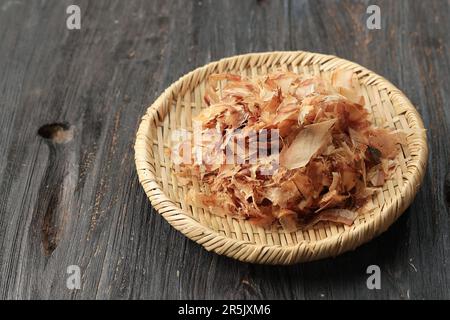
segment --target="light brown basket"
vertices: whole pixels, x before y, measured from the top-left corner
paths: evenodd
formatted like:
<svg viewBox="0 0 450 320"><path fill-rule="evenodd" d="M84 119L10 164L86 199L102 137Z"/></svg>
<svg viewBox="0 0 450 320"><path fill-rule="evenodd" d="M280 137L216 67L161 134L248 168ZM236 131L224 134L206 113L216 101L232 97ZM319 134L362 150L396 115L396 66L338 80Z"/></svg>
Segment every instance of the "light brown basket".
<svg viewBox="0 0 450 320"><path fill-rule="evenodd" d="M423 178L426 165L428 152L425 132L421 118L413 106L403 93L385 79L358 64L332 56L307 52L297 51L247 54L224 59L199 68L182 77L168 88L148 109L138 129L135 147L135 158L139 179L154 208L175 228L210 251L246 262L269 264L290 264L335 256L347 251L352 250L383 232L392 224L411 203ZM409 130L408 143L398 157L399 166L392 179L386 182L382 191L371 199L372 209L359 217L351 227L327 223L321 223L312 228L289 233L277 226L266 229L254 226L246 221L219 217L199 208L193 208L184 202L187 188L179 186L169 158L165 149L169 147L171 131L190 127L192 117L205 107L203 100L205 81L210 74L227 71L243 75L260 75L280 68L298 73L321 74L336 69L351 69L358 77L372 121L378 126Z"/></svg>

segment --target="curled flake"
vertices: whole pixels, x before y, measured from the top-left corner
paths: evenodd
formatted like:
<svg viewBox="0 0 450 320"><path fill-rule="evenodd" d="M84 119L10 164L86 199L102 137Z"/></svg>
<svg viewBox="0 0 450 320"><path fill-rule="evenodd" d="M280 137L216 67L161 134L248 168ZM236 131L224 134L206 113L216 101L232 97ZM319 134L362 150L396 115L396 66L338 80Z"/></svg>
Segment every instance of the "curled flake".
<svg viewBox="0 0 450 320"><path fill-rule="evenodd" d="M331 138L331 134L330 130L337 120L332 119L327 121L309 125L300 131L290 146L284 149L280 155L280 164L290 170L303 167L308 164L312 157L318 153Z"/></svg>

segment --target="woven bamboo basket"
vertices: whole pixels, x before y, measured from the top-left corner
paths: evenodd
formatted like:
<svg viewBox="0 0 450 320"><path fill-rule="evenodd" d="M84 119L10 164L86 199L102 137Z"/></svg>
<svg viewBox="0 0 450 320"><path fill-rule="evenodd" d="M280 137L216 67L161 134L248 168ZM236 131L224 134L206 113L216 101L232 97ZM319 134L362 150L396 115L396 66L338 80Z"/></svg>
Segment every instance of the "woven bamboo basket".
<svg viewBox="0 0 450 320"><path fill-rule="evenodd" d="M171 85L147 110L138 129L135 147L135 158L139 179L153 207L175 228L210 251L246 262L266 264L290 264L315 260L340 254L348 250L352 250L383 232L398 218L411 203L423 179L428 153L425 130L419 114L404 94L387 80L358 64L333 56L300 51L290 52L271 52L240 55L214 62L190 72ZM279 226L275 225L270 228L257 227L245 221L228 217L223 218L199 208L192 207L184 201L189 187L179 186L170 159L165 149L170 147L171 131L183 128L190 128L192 117L205 107L203 100L205 81L210 74L225 71L243 75L260 75L280 68L298 73L323 74L339 68L351 70L356 74L373 121L377 126L401 129L409 129L408 142L397 158L399 165L394 175L370 201L372 209L360 215L351 227L329 223L321 223L308 229L287 233ZM194 182L194 189L199 187Z"/></svg>

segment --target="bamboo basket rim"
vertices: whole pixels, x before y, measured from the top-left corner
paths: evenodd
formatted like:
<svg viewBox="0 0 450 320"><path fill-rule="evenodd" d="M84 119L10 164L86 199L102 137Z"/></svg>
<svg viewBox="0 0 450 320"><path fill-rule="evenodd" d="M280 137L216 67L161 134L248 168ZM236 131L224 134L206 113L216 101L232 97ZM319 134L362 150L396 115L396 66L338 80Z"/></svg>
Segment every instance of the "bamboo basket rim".
<svg viewBox="0 0 450 320"><path fill-rule="evenodd" d="M272 52L251 53L229 57L209 63L190 72L180 78L166 89L147 110L138 128L135 145L135 161L139 180L145 191L153 207L176 229L208 250L245 262L283 265L316 260L327 257L336 256L347 251L352 250L383 232L403 213L413 200L423 179L428 159L428 150L425 129L420 115L405 95L390 82L359 64L331 55L301 51L278 51ZM329 71L338 68L349 69L356 73L359 81L364 86L377 88L378 96L383 90L388 94L384 101L395 110L395 115L410 128L419 130L408 137L408 146L411 150L409 159L404 160L404 168L397 183L393 188L395 196L378 205L378 213L371 216L364 222L347 227L341 231L317 240L301 240L294 243L258 243L254 241L234 238L217 231L177 205L175 200L170 197L158 181L157 171L163 169L156 167L161 163L155 163L156 154L153 150L151 129L164 131L163 124L166 116L174 108L173 104L176 98L192 92L212 73L228 71L238 72L264 66L268 67L279 66L288 66L302 68L313 67L321 71ZM274 230L264 230L264 234L278 233L278 236L287 237L287 233ZM392 193L391 184L387 192ZM389 121L394 123L391 115ZM160 133L158 139L165 133ZM383 116L389 117L387 113Z"/></svg>

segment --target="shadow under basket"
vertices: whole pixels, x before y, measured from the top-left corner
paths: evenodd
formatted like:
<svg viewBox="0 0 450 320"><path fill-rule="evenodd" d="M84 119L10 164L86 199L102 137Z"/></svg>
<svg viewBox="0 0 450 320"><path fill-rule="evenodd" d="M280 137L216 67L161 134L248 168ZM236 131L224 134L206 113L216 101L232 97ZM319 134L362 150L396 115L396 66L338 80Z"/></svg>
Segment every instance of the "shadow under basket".
<svg viewBox="0 0 450 320"><path fill-rule="evenodd" d="M398 218L411 203L423 179L428 155L426 136L422 120L414 107L402 92L384 78L355 63L332 56L300 51L290 52L273 52L239 55L208 64L187 74L171 85L147 110L138 129L135 147L135 158L139 179L153 207L175 228L210 251L246 262L265 264L294 264L338 255L346 251L352 250L383 232ZM227 217L220 217L202 209L190 206L184 201L189 187L179 185L167 151L170 147L171 135L174 130L191 129L192 118L207 106L203 100L206 80L210 74L224 72L250 76L261 75L280 69L313 75L321 75L337 69L352 70L359 81L372 122L378 127L398 129L408 129L407 145L403 146L396 160L398 166L391 179L386 182L380 191L369 200L370 210L360 214L354 224L350 226L322 222L308 229L286 232L278 224L268 228L255 226L246 221ZM195 184L189 188L199 188Z"/></svg>

